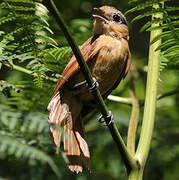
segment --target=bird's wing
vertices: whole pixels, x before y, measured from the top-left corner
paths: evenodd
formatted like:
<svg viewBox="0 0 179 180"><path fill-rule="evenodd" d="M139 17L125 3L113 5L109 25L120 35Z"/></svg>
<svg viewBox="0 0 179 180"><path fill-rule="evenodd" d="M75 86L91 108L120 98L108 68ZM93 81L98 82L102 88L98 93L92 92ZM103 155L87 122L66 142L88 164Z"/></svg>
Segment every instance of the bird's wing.
<svg viewBox="0 0 179 180"><path fill-rule="evenodd" d="M72 76L79 71L80 68L75 56L73 56L70 61L67 65L62 74L62 76L58 81L55 89L54 90L53 97L62 87L69 79ZM98 53L99 49L97 45L99 36L94 36L90 38L80 47L80 49L85 61L88 62L90 60Z"/></svg>

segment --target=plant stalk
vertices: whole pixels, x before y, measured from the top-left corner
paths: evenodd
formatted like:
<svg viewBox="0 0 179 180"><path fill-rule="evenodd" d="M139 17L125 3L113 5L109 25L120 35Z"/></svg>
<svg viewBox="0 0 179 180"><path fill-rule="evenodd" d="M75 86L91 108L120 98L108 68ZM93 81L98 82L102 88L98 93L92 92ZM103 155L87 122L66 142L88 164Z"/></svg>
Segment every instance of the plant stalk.
<svg viewBox="0 0 179 180"><path fill-rule="evenodd" d="M130 104L128 105L132 104L132 98L119 97L119 96L110 95L106 98L111 101L118 102L126 104Z"/></svg>
<svg viewBox="0 0 179 180"><path fill-rule="evenodd" d="M3 66L4 65L12 69L25 73L36 77L39 76L38 74L33 72L33 71L23 68L23 67L12 64L6 63L8 62L3 62ZM44 77L42 74L42 78L49 81L56 82L58 81L58 79L52 78L44 75Z"/></svg>
<svg viewBox="0 0 179 180"><path fill-rule="evenodd" d="M130 176L129 177L130 180L141 180L143 172L146 162L149 153L153 130L155 117L156 104L157 96L157 89L159 76L160 60L160 51L155 51L160 44L161 44L161 40L158 40L158 41L152 44L149 49L148 68L147 78L146 93L144 109L144 112L141 131L140 137L135 157L138 161L140 165L141 166L139 171L131 172ZM150 42L155 37L160 34L161 34L162 30L156 30L150 32ZM158 14L153 14L152 16L153 20L155 18L161 18L164 16L160 13ZM159 4L155 5L157 4L153 5L153 8L159 8ZM153 24L152 27L158 26L160 24Z"/></svg>
<svg viewBox="0 0 179 180"><path fill-rule="evenodd" d="M130 120L128 131L127 142L127 147L130 152L134 157L135 153L135 144L136 132L138 123L139 115L139 101L137 99L133 90L131 90L130 95L131 93L132 103L132 110Z"/></svg>

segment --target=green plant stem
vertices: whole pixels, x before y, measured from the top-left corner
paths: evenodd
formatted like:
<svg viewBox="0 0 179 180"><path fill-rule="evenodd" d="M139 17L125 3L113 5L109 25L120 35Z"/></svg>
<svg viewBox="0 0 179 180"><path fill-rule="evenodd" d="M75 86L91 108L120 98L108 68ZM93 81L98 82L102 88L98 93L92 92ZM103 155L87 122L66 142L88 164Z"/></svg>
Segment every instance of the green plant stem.
<svg viewBox="0 0 179 180"><path fill-rule="evenodd" d="M130 97L126 98L128 97L121 97L113 95L110 95L106 98L111 101L118 102L131 105L132 103L132 98ZM171 96L179 93L179 89L175 89L177 90L173 90L171 91L157 96L157 101L169 96ZM144 106L144 100L140 100L139 102L140 106Z"/></svg>
<svg viewBox="0 0 179 180"><path fill-rule="evenodd" d="M111 101L118 102L126 104L132 104L132 98L118 97L120 96L109 95L107 99Z"/></svg>
<svg viewBox="0 0 179 180"><path fill-rule="evenodd" d="M85 61L84 60L83 56L71 34L68 29L64 21L53 0L45 0L44 3L45 5L53 15L55 18L58 24L62 30L72 49L74 54L75 55L80 67L81 71L82 71L87 82L89 87L91 87L93 83L93 79L90 71ZM135 160L128 151L126 145L125 145L121 136L119 132L115 123L110 123L112 124L108 125L109 130L120 152L126 166L128 173L134 168L137 166ZM92 93L94 96L97 104L104 118L108 116L109 116L109 112L98 89L97 89L92 92ZM106 124L110 124L109 123L106 118Z"/></svg>
<svg viewBox="0 0 179 180"><path fill-rule="evenodd" d="M142 178L143 171L149 152L151 141L154 124L156 106L157 92L157 88L159 76L160 60L160 51L155 51L157 47L161 44L161 40L158 40L158 41L151 45L150 46L149 52L148 67L147 80L146 91L146 95L144 108L144 112L141 131L140 137L135 157L138 159L140 166L140 170L134 173L132 172L129 177L132 180L141 180ZM162 30L154 30L156 31L151 31L150 36L150 42L151 40L162 32ZM161 18L163 17L161 13L159 14L154 14L153 13L152 18ZM158 5L153 5L153 8L157 8L160 6ZM158 24L153 24L152 27L158 26Z"/></svg>
<svg viewBox="0 0 179 180"><path fill-rule="evenodd" d="M139 102L135 95L134 91L132 89L130 92L132 100L132 110L130 120L128 131L127 142L127 147L130 152L134 157L135 154L135 140L137 127L138 123L139 113Z"/></svg>
<svg viewBox="0 0 179 180"><path fill-rule="evenodd" d="M34 77L39 76L37 73L35 73L32 71L19 66L12 64L6 63L8 62L3 62L3 66L4 65L10 68L24 73L28 74L32 76L36 76ZM59 80L54 78L53 78L43 75L42 74L42 78L49 81L57 82Z"/></svg>

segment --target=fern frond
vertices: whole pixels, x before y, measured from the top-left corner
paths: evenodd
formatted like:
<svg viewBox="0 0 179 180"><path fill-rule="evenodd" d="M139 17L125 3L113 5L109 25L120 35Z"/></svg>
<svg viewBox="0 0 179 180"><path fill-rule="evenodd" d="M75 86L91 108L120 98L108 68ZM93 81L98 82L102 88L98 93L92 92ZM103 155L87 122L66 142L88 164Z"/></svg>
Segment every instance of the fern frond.
<svg viewBox="0 0 179 180"><path fill-rule="evenodd" d="M0 25L1 25L8 22L12 21L16 19L16 17L13 17L15 16L11 13L8 14L8 15L4 17L0 17Z"/></svg>
<svg viewBox="0 0 179 180"><path fill-rule="evenodd" d="M42 133L44 131L48 132L49 130L49 125L47 121L47 116L48 115L37 112L30 112L25 118L22 125L21 126L20 130L23 132L29 131L38 133Z"/></svg>
<svg viewBox="0 0 179 180"><path fill-rule="evenodd" d="M23 135L24 131L26 133L37 133L48 132L49 130L49 125L47 121L47 115L43 113L39 112L35 112L17 111L16 109L16 111L12 108L11 107L11 103L8 103L10 105L0 105L0 118L1 130L3 125L4 126L6 130L13 131L18 131L18 133ZM13 99L11 97L10 100L12 102ZM12 103L13 106L16 104ZM18 99L14 99L15 101ZM25 116L23 115L26 114ZM17 102L18 104L18 101Z"/></svg>
<svg viewBox="0 0 179 180"><path fill-rule="evenodd" d="M37 160L41 162L45 162L49 164L49 165L58 177L60 177L59 171L58 168L54 162L52 158L45 153L39 150L38 149L23 143L16 139L8 136L6 135L2 135L1 133L0 140L0 152L5 154L14 155L18 158L21 159L30 159Z"/></svg>
<svg viewBox="0 0 179 180"><path fill-rule="evenodd" d="M175 39L171 38L171 39L164 41L161 45L160 44L156 50L165 49L163 48L168 48L173 45L177 44L177 41Z"/></svg>
<svg viewBox="0 0 179 180"><path fill-rule="evenodd" d="M45 42L51 45L51 46L55 46L58 45L56 41L52 38L48 36L39 34L37 32L37 35L35 35L37 43L39 39L40 40L41 40L39 43L44 41L45 39Z"/></svg>
<svg viewBox="0 0 179 180"><path fill-rule="evenodd" d="M38 8L39 6L42 10L43 6L33 1L13 0L7 1L3 0L6 2L1 3L1 8L3 9L4 8L9 10L9 14L3 17L0 17L0 24L2 24L10 22L15 22L15 28L9 32L6 33L3 38L8 38L6 37L11 36L16 37L16 43L19 43L20 50L26 51L27 52L31 51L33 52L34 50L34 54L37 55L38 45L38 41L35 41L35 38L37 38L36 34L39 30L40 31L46 30L52 34L53 32L49 27L47 22L44 17L47 16L42 12L38 13ZM40 37L45 42L46 40L48 45L49 45L48 41L50 40L51 44L56 44L55 40L48 38L47 39L48 35L45 35ZM22 2L23 4L19 5L18 2ZM39 14L40 16L36 15Z"/></svg>
<svg viewBox="0 0 179 180"><path fill-rule="evenodd" d="M177 53L179 52L179 45L175 45L171 47L166 50L165 49L165 54L174 53L178 52Z"/></svg>
<svg viewBox="0 0 179 180"><path fill-rule="evenodd" d="M166 11L179 11L179 7L170 6L166 6L165 10L166 8Z"/></svg>
<svg viewBox="0 0 179 180"><path fill-rule="evenodd" d="M160 71L163 71L168 65L169 59L164 56L164 53L161 53L160 58Z"/></svg>
<svg viewBox="0 0 179 180"><path fill-rule="evenodd" d="M0 90L3 94L8 95L10 90L13 90L18 93L20 92L20 88L19 90L16 86L12 84L7 82L8 81L0 80Z"/></svg>
<svg viewBox="0 0 179 180"><path fill-rule="evenodd" d="M35 74L36 72L37 76L34 77L33 81L35 85L39 88L42 88L43 86L43 78L44 74L43 74L38 71L34 71Z"/></svg>
<svg viewBox="0 0 179 180"><path fill-rule="evenodd" d="M163 10L160 8L156 8L158 9L153 9L149 11L143 13L135 17L131 22L133 22L137 20L142 19L142 18L150 16L154 14L162 13Z"/></svg>
<svg viewBox="0 0 179 180"><path fill-rule="evenodd" d="M2 8L7 9L11 8L12 9L15 11L34 11L37 10L33 7L27 7L23 6L11 5L9 7L9 4L5 4L7 3L3 4Z"/></svg>
<svg viewBox="0 0 179 180"><path fill-rule="evenodd" d="M170 1L171 0L153 0L142 2L138 0L133 0L129 2L138 2L138 4L127 12L128 13L134 12L142 10L142 12L137 16L133 18L132 22L140 19L146 17L150 16L153 14L158 13L162 13L163 17L164 18L158 19L160 18L150 20L144 24L140 31L144 31L144 30L148 31L163 30L163 32L157 36L153 38L153 40L149 43L152 44L159 40L162 40L162 44L159 45L156 50L160 50L161 51L163 55L160 57L163 57L164 61L163 62L161 58L161 69L162 69L167 66L166 65L171 63L178 64L179 50L179 27L178 29L179 23L179 15L178 10L179 12L179 7L175 6L174 7ZM154 4L158 4L159 6L160 7L156 9L152 7ZM167 5L161 6L160 2L164 2L168 4L165 4ZM149 27L153 24L159 24L159 25L151 27Z"/></svg>
<svg viewBox="0 0 179 180"><path fill-rule="evenodd" d="M156 24L164 22L163 21L163 19L157 18L155 19L153 19L149 21L141 27L140 32L144 31L146 29L152 25L152 24Z"/></svg>
<svg viewBox="0 0 179 180"><path fill-rule="evenodd" d="M64 68L68 62L72 55L73 54L71 48L69 47L63 47L59 48L55 47L57 48L51 48L43 51L42 53L43 59L42 57L45 66L50 69L57 72L61 72Z"/></svg>
<svg viewBox="0 0 179 180"><path fill-rule="evenodd" d="M15 3L13 2L20 3L26 3L31 4L35 4L37 3L33 0L3 0L2 1L7 2L11 2Z"/></svg>
<svg viewBox="0 0 179 180"><path fill-rule="evenodd" d="M161 2L165 2L169 0L147 0L149 1L145 1L144 3L141 3L137 5L133 8L127 11L125 14L129 14L129 13L141 10L144 10L145 8L152 7L152 6ZM129 1L130 5L131 4L135 2L136 2L140 0L135 0L133 1Z"/></svg>
<svg viewBox="0 0 179 180"><path fill-rule="evenodd" d="M160 39L165 38L166 36L166 38L170 36L171 33L167 31L168 32L163 32L154 38L153 39L150 43L151 44L152 44L159 40Z"/></svg>

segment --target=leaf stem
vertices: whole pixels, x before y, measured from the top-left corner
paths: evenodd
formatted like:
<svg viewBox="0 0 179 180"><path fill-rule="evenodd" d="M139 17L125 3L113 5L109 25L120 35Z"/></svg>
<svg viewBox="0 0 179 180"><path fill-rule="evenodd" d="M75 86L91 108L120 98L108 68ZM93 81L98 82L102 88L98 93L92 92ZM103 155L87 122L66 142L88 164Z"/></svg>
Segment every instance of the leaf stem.
<svg viewBox="0 0 179 180"><path fill-rule="evenodd" d="M3 64L4 65L10 68L24 73L28 74L32 76L36 76L34 77L40 76L36 73L35 73L32 71L22 67L14 64L9 64L9 63L4 61ZM54 78L53 78L43 75L41 75L43 79L54 82L57 82L59 80Z"/></svg>
<svg viewBox="0 0 179 180"><path fill-rule="evenodd" d="M93 79L90 71L85 61L84 60L83 56L71 34L68 29L64 21L53 0L46 0L44 1L43 1L45 5L53 15L55 18L58 24L62 30L72 49L74 54L75 55L80 67L81 71L82 71L89 86L91 87L93 83ZM109 130L114 140L115 141L119 151L120 152L126 166L128 172L129 172L134 168L137 166L136 163L135 159L133 158L127 149L127 148L121 136L115 123L110 123L112 124L108 125ZM106 124L110 124L109 123L105 117L109 116L109 112L100 93L98 89L97 89L92 92L92 93L94 96L97 104L103 116L106 121Z"/></svg>
<svg viewBox="0 0 179 180"><path fill-rule="evenodd" d="M119 97L119 96L110 95L106 98L111 101L118 102L126 104L132 104L132 98Z"/></svg>

